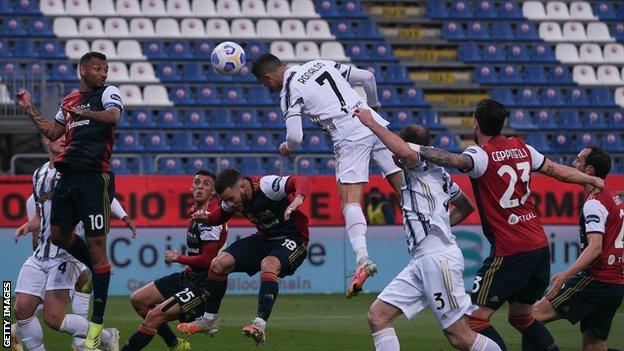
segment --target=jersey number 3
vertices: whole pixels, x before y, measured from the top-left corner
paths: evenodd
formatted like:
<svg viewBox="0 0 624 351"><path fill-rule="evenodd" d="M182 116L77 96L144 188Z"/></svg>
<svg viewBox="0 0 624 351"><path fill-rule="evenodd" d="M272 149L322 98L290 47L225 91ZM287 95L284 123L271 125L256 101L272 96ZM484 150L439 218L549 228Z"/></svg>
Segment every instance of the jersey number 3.
<svg viewBox="0 0 624 351"><path fill-rule="evenodd" d="M515 165L517 170L522 172L520 176L521 181L526 184L526 192L520 199L512 198L518 178L515 169L508 165L504 165L500 167L497 173L501 178L505 175L509 175L509 184L506 190L500 199L499 202L502 208L513 208L524 204L530 195L531 192L529 188L530 170L530 166L529 162L522 162Z"/></svg>

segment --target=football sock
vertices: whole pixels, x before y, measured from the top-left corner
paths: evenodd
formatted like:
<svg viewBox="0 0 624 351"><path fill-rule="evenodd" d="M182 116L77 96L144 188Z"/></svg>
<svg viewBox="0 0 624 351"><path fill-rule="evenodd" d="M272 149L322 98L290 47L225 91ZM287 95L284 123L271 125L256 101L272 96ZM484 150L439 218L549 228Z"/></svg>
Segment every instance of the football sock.
<svg viewBox="0 0 624 351"><path fill-rule="evenodd" d="M41 351L45 351L45 348L43 344L43 333L41 325L37 317L33 316L25 320L17 320L17 331L22 343L26 348L28 350Z"/></svg>
<svg viewBox="0 0 624 351"><path fill-rule="evenodd" d="M75 258L86 265L87 267L93 271L93 265L89 251L85 241L79 236L75 234L72 234L68 247L64 248Z"/></svg>
<svg viewBox="0 0 624 351"><path fill-rule="evenodd" d="M469 324L472 330L478 333L487 337L493 341L499 346L502 351L506 351L506 346L504 341L500 335L493 326L489 323L489 319L476 318L472 316L469 316Z"/></svg>
<svg viewBox="0 0 624 351"><path fill-rule="evenodd" d="M107 263L106 265L93 267L93 273L92 277L93 287L93 309L91 319L92 322L99 324L103 324L104 314L106 305L111 273L111 265Z"/></svg>
<svg viewBox="0 0 624 351"><path fill-rule="evenodd" d="M539 351L558 351L559 349L555 342L553 337L543 324L537 320L533 320L533 322L523 331L521 331L522 337L523 351L528 351L532 350ZM525 348L525 344L531 344L534 348Z"/></svg>
<svg viewBox="0 0 624 351"><path fill-rule="evenodd" d="M137 331L133 334L123 348L122 351L137 351L142 349L148 345L151 341L153 337L156 333L156 330L148 327L143 324L141 324Z"/></svg>
<svg viewBox="0 0 624 351"><path fill-rule="evenodd" d="M379 331L372 333L373 338L376 351L400 351L400 346L399 341L394 328L386 328Z"/></svg>
<svg viewBox="0 0 624 351"><path fill-rule="evenodd" d="M210 296L206 302L206 313L217 314L220 307L220 304L224 296L227 289L227 274L221 274L217 273L212 270L209 270L207 282L206 286L206 290Z"/></svg>
<svg viewBox="0 0 624 351"><path fill-rule="evenodd" d="M178 342L178 338L177 337L167 323L162 323L164 324L159 325L157 329L157 332L159 336L163 339L168 347L172 347L176 346Z"/></svg>
<svg viewBox="0 0 624 351"><path fill-rule="evenodd" d="M277 298L279 289L278 278L276 274L272 272L261 272L261 284L258 297L258 306L257 317L267 321L271 313L274 303Z"/></svg>
<svg viewBox="0 0 624 351"><path fill-rule="evenodd" d="M74 314L66 314L58 330L58 331L69 334L75 337L80 337L84 338L88 332L89 326L89 322L82 317Z"/></svg>
<svg viewBox="0 0 624 351"><path fill-rule="evenodd" d="M477 333L477 336L474 342L470 347L470 351L500 351L501 349L499 345L489 338L481 334Z"/></svg>
<svg viewBox="0 0 624 351"><path fill-rule="evenodd" d="M366 237L365 235L367 231L367 223L364 214L360 205L356 203L348 203L343 210L343 214L345 221L345 225L348 236L356 257L356 261L358 265L363 265L369 257L367 249Z"/></svg>
<svg viewBox="0 0 624 351"><path fill-rule="evenodd" d="M86 319L89 310L89 306L91 295L86 293L75 291L72 300L72 313L78 315Z"/></svg>

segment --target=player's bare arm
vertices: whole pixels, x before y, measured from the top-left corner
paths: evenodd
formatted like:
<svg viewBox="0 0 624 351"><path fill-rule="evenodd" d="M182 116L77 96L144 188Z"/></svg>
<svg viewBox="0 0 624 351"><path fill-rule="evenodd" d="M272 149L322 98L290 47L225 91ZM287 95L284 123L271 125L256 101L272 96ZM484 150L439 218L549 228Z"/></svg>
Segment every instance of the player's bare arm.
<svg viewBox="0 0 624 351"><path fill-rule="evenodd" d="M32 218L17 229L14 235L14 239L15 243L17 243L20 237L24 236L31 232L36 231L40 229L40 214L38 209L35 214Z"/></svg>
<svg viewBox="0 0 624 351"><path fill-rule="evenodd" d="M52 141L56 140L65 134L65 126L56 122L52 119L44 116L39 109L32 105L32 96L30 92L24 89L23 89L15 94L19 105L29 117L42 134Z"/></svg>
<svg viewBox="0 0 624 351"><path fill-rule="evenodd" d="M454 168L458 169L462 171L467 171L471 170L474 166L472 158L469 155L452 153L447 151L430 146L431 147L425 147L420 149L420 153L422 157L431 162L440 166Z"/></svg>
<svg viewBox="0 0 624 351"><path fill-rule="evenodd" d="M83 110L72 108L65 107L61 106L63 110L72 114L79 117L86 118L105 124L110 125L116 126L119 122L121 113L119 109L115 108L110 108L103 111L97 111Z"/></svg>
<svg viewBox="0 0 624 351"><path fill-rule="evenodd" d="M591 185L599 189L604 189L605 184L603 179L583 173L574 168L556 163L546 158L543 166L539 170L540 173L547 175L563 182L584 185L586 184Z"/></svg>
<svg viewBox="0 0 624 351"><path fill-rule="evenodd" d="M473 212L474 212L474 208L469 198L462 192L457 199L451 202L452 207L450 211L450 224L452 227L459 224Z"/></svg>

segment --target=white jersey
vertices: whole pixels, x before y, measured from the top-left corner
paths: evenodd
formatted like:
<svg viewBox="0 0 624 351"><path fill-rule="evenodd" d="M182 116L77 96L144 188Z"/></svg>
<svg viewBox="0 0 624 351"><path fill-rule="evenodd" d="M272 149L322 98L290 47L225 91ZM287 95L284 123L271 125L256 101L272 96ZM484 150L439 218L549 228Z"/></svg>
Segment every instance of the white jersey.
<svg viewBox="0 0 624 351"><path fill-rule="evenodd" d="M444 168L421 159L416 165L404 168L404 182L402 186L402 206L405 230L409 251L413 256L425 252L432 245L443 243L450 244L455 244L455 238L451 231L449 212L449 203L460 196L461 190L457 184L453 182ZM430 234L437 237L423 242ZM429 246L425 244L431 242Z"/></svg>
<svg viewBox="0 0 624 351"><path fill-rule="evenodd" d="M300 65L294 65L285 72L283 88L280 94L280 105L285 119L295 116L306 118L319 125L330 134L334 143L345 140L357 141L373 133L360 122L358 118L353 117L354 109L361 107L368 107L367 103L353 88L348 80L351 67L327 60L314 60ZM385 126L389 123L379 116L374 116L379 124Z"/></svg>

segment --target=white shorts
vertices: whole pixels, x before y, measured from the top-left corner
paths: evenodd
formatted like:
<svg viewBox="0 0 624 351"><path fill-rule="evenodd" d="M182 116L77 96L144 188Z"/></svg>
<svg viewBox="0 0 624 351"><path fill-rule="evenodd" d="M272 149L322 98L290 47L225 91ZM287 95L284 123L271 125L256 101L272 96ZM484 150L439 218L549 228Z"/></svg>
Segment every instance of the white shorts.
<svg viewBox="0 0 624 351"><path fill-rule="evenodd" d="M388 176L401 170L394 162L392 153L381 141L376 135L373 134L356 141L351 141L347 140L340 142L334 146L334 152L336 160L335 168L337 181L349 184L367 182L369 181L369 170L371 158L381 170L384 176Z"/></svg>
<svg viewBox="0 0 624 351"><path fill-rule="evenodd" d="M447 246L445 250L416 259L412 259L409 263L378 296L379 299L400 309L409 320L429 305L441 329L447 329L464 315L472 313L477 307L472 304L470 296L465 292L463 279L464 261L460 249L456 247L452 248Z"/></svg>
<svg viewBox="0 0 624 351"><path fill-rule="evenodd" d="M30 256L24 263L21 269L18 277L15 292L37 296L43 299L46 291L51 290L73 290L80 274L84 267L79 261L70 256L66 256L59 258L46 258L48 259L37 258Z"/></svg>

